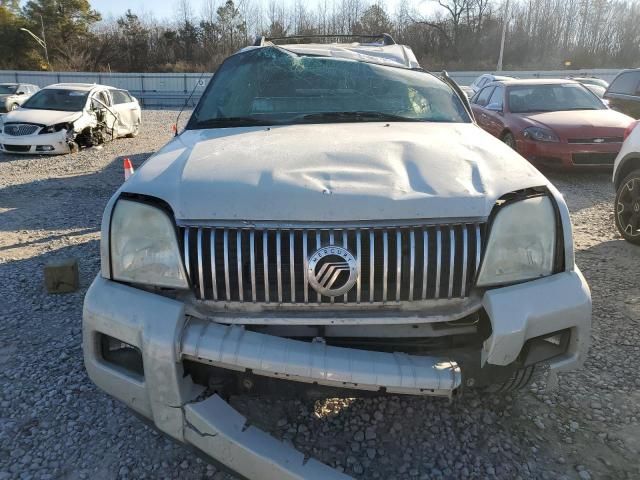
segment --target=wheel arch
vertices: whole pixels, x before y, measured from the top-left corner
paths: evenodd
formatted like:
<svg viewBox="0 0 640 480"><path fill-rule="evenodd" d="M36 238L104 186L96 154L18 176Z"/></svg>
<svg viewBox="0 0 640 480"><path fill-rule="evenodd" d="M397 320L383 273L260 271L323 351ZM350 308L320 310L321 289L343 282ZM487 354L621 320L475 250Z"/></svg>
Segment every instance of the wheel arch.
<svg viewBox="0 0 640 480"><path fill-rule="evenodd" d="M618 167L615 172L614 177L614 186L616 191L617 191L621 183L632 171L636 170L640 170L640 153L636 152L629 154L622 159Z"/></svg>
<svg viewBox="0 0 640 480"><path fill-rule="evenodd" d="M507 127L505 127L501 132L499 138L502 140L505 136L507 134L511 134L514 138L515 140L515 136L513 132Z"/></svg>

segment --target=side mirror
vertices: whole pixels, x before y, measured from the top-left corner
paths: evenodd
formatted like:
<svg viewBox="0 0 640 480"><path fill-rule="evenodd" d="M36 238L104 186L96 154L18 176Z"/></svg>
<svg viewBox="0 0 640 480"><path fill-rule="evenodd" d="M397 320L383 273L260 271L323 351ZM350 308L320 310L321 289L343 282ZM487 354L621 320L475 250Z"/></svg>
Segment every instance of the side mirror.
<svg viewBox="0 0 640 480"><path fill-rule="evenodd" d="M491 103L493 104L489 104L486 108L488 110L501 113L502 111L502 106L496 103Z"/></svg>
<svg viewBox="0 0 640 480"><path fill-rule="evenodd" d="M25 92L23 91L20 91L16 92L16 95L20 96L21 95L25 95Z"/></svg>

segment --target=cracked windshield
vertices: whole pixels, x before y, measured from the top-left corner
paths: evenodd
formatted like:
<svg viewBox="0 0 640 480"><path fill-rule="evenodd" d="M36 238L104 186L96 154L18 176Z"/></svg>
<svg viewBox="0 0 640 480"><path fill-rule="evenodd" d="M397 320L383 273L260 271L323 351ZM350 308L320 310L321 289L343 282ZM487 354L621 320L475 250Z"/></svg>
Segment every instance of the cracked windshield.
<svg viewBox="0 0 640 480"><path fill-rule="evenodd" d="M206 128L218 126L263 125L302 123L385 121L470 122L459 97L448 87L428 73L358 61L328 57L300 56L281 48L273 47L254 50L232 56L219 69L191 121L189 128Z"/></svg>

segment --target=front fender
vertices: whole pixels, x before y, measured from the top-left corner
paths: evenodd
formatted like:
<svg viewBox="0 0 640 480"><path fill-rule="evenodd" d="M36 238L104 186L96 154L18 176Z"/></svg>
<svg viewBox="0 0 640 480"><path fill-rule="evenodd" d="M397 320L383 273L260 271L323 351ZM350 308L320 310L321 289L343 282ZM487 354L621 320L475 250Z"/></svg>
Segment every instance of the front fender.
<svg viewBox="0 0 640 480"><path fill-rule="evenodd" d="M640 169L640 153L636 152L631 152L626 155L621 159L617 163L616 167L614 168L613 179L614 189L617 191L621 183L626 176L631 172L637 169Z"/></svg>

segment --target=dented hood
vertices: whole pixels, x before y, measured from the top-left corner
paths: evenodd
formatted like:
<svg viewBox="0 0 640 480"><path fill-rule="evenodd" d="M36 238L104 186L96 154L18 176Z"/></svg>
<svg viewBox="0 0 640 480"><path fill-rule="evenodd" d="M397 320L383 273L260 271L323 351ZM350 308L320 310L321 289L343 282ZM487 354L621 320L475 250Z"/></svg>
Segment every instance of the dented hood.
<svg viewBox="0 0 640 480"><path fill-rule="evenodd" d="M11 122L24 123L32 123L46 126L55 125L61 123L73 122L81 116L81 112L75 112L48 110L44 110L20 108L10 112L4 118L5 123Z"/></svg>
<svg viewBox="0 0 640 480"><path fill-rule="evenodd" d="M197 130L186 131L149 159L123 187L123 191L159 197L169 203L177 219L185 221L279 221L284 222L341 221L487 217L497 198L510 191L547 184L547 180L523 158L499 141L472 124L396 123L345 123L327 124Z"/></svg>

